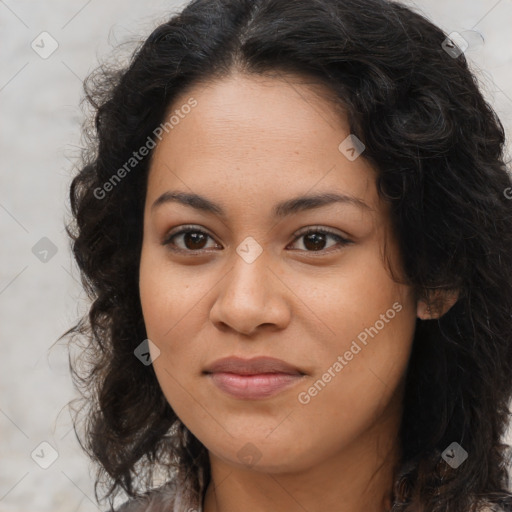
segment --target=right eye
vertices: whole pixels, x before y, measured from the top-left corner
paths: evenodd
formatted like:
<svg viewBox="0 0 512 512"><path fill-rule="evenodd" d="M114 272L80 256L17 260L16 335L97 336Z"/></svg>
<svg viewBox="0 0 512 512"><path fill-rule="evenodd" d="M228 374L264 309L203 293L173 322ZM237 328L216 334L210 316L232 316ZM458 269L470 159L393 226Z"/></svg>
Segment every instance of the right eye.
<svg viewBox="0 0 512 512"><path fill-rule="evenodd" d="M170 250L180 252L186 252L193 253L205 250L205 245L209 237L212 241L213 239L208 233L194 226L186 226L177 231L171 231L165 238L161 244L168 246ZM178 244L174 241L178 241Z"/></svg>

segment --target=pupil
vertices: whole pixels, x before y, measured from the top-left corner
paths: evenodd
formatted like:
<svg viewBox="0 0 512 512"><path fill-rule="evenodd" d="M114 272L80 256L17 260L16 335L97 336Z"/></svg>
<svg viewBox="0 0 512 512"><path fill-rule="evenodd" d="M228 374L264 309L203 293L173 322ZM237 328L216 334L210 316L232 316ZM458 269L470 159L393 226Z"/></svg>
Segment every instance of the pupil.
<svg viewBox="0 0 512 512"><path fill-rule="evenodd" d="M325 235L321 233L313 233L305 236L306 239L305 244L306 248L315 250L323 248L320 245L325 244ZM313 244L311 247L309 244L310 240L311 242L312 240Z"/></svg>
<svg viewBox="0 0 512 512"><path fill-rule="evenodd" d="M195 232L188 232L190 233L185 233L184 238L185 245L190 249L194 250L201 249L204 245L205 238L204 234L199 233ZM195 244L199 244L201 246L195 246ZM203 242L203 245L201 245L201 241ZM191 243L192 247L189 247ZM199 240L202 238L203 240Z"/></svg>

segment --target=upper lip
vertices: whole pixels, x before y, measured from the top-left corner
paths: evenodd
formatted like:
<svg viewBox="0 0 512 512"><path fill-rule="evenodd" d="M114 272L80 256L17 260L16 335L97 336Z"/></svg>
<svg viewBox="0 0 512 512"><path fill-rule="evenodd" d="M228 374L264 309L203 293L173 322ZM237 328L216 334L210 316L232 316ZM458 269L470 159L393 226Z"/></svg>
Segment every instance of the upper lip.
<svg viewBox="0 0 512 512"><path fill-rule="evenodd" d="M249 359L234 357L228 357L216 360L203 371L207 373L223 372L232 373L243 375L253 375L265 373L279 373L297 375L304 374L299 369L279 359L265 356L262 356Z"/></svg>

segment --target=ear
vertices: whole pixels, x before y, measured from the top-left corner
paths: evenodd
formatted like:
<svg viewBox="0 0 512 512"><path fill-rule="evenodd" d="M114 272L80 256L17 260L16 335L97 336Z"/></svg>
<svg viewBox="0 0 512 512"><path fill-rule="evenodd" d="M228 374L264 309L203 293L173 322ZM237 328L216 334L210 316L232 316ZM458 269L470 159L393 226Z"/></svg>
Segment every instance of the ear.
<svg viewBox="0 0 512 512"><path fill-rule="evenodd" d="M417 303L417 317L423 320L427 320L439 318L443 316L457 301L459 297L459 293L458 290L437 290L431 292L427 298L419 299Z"/></svg>

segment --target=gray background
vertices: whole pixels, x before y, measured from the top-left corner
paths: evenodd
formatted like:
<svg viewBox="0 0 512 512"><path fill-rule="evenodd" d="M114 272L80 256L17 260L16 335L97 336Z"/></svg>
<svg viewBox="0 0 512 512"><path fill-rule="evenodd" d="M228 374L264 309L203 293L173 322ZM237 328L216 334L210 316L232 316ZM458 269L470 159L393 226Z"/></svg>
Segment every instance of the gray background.
<svg viewBox="0 0 512 512"><path fill-rule="evenodd" d="M92 467L75 440L66 403L76 396L71 383L65 342L50 347L86 310L85 296L80 288L63 227L68 214L68 188L80 143L82 79L120 43L145 37L185 2L76 0L65 2L0 0L0 22L2 37L0 68L0 156L2 163L0 178L0 328L2 353L0 375L0 512L85 512L98 510L93 495ZM458 31L469 40L470 46L466 53L487 97L501 118L510 138L512 122L512 0L450 0L429 0L412 4L447 32ZM54 463L45 470L35 463L50 463L52 450L41 442L48 442L59 454ZM59 44L54 53L42 59L52 44ZM56 42L40 34L46 30Z"/></svg>

